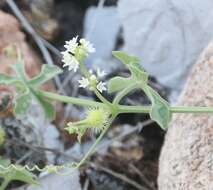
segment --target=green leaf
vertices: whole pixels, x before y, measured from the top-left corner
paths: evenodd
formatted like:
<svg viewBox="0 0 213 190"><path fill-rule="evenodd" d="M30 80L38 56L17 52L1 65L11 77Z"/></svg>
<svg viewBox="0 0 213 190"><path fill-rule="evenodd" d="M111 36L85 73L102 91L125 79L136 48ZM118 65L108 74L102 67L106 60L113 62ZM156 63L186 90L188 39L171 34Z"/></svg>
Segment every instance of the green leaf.
<svg viewBox="0 0 213 190"><path fill-rule="evenodd" d="M16 98L15 103L14 111L15 115L20 116L18 115L22 115L26 113L30 105L32 98L31 94L29 90L26 90L28 91L20 95Z"/></svg>
<svg viewBox="0 0 213 190"><path fill-rule="evenodd" d="M138 57L130 55L124 52L120 51L114 51L112 52L113 56L114 56L118 59L123 63L129 65L127 64L134 63L139 63L140 61Z"/></svg>
<svg viewBox="0 0 213 190"><path fill-rule="evenodd" d="M152 104L150 115L151 119L157 122L162 129L166 130L171 119L171 114L170 110L169 103L160 96L157 92L147 85L146 85L143 90L150 99Z"/></svg>
<svg viewBox="0 0 213 190"><path fill-rule="evenodd" d="M6 167L9 166L10 162L11 163L9 159L5 159L1 157L0 158L0 166ZM0 170L1 172L1 167ZM1 174L1 173L0 172L0 174Z"/></svg>
<svg viewBox="0 0 213 190"><path fill-rule="evenodd" d="M15 71L17 75L19 78L20 79L24 82L26 82L27 78L26 80L26 76L27 76L25 72L25 68L23 63L17 63L10 66L15 70Z"/></svg>
<svg viewBox="0 0 213 190"><path fill-rule="evenodd" d="M52 78L57 75L61 73L63 71L60 68L54 65L50 66L52 65L44 65L43 64L42 69L39 75L31 79L28 83L30 85L34 86L38 86L44 83Z"/></svg>
<svg viewBox="0 0 213 190"><path fill-rule="evenodd" d="M22 168L22 166L16 165L15 166L17 169L11 167L8 171L4 170L5 169L0 168L0 177L3 178L9 182L15 180L16 180L32 184L38 184L38 182L36 180L36 176L34 175L30 172L25 169ZM9 159L4 159L0 157L0 165L6 168L7 167L11 164L11 163ZM1 172L2 170L2 174Z"/></svg>
<svg viewBox="0 0 213 190"><path fill-rule="evenodd" d="M0 73L0 84L11 84L17 81L17 78L12 76L10 76L6 74Z"/></svg>
<svg viewBox="0 0 213 190"><path fill-rule="evenodd" d="M45 98L38 93L34 91L32 91L33 94L42 107L47 118L51 119L51 120L55 118L56 112L55 114L55 109L54 107L48 100L44 99Z"/></svg>
<svg viewBox="0 0 213 190"><path fill-rule="evenodd" d="M8 178L12 181L12 180L16 180L32 184L37 184L38 186L38 183L36 179L36 176L34 175L30 172L25 169L22 169L22 166L18 166L17 164L16 168L18 169L11 169L11 171L7 174L6 174Z"/></svg>
<svg viewBox="0 0 213 190"><path fill-rule="evenodd" d="M18 94L15 98L15 102L14 111L15 115L22 115L26 113L28 108L30 105L32 98L35 97L42 107L46 116L47 117L51 119L55 118L55 112L54 107L37 92L37 87L43 83L50 79L56 75L62 72L62 70L56 66L52 66L46 65L43 66L40 74L32 79L31 80L27 80L28 78L25 72L25 70L24 65L22 60L19 60L19 63L15 64L12 65L12 67L16 72L18 77L14 77L4 74L0 74L0 83L7 84L13 84L16 88Z"/></svg>
<svg viewBox="0 0 213 190"><path fill-rule="evenodd" d="M124 52L120 51L114 51L111 53L123 63L127 65L127 66L131 72L131 75L133 79L137 82L147 83L148 79L148 75L143 69L140 64L140 61L138 57L130 55Z"/></svg>
<svg viewBox="0 0 213 190"><path fill-rule="evenodd" d="M130 78L119 77L115 77L111 79L110 79L108 83L108 93L112 93L115 92L120 91L127 87L133 83L135 82Z"/></svg>
<svg viewBox="0 0 213 190"><path fill-rule="evenodd" d="M134 65L130 65L129 68L131 72L131 74L134 79L134 80L142 82L143 84L147 84L148 80L148 74L145 72L140 68Z"/></svg>

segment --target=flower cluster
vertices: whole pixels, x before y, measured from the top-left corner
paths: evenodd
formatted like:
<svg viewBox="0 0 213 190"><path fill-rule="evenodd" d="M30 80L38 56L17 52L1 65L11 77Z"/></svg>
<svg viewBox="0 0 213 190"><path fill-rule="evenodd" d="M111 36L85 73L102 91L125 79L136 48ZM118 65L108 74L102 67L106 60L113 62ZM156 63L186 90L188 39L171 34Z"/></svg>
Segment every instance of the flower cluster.
<svg viewBox="0 0 213 190"><path fill-rule="evenodd" d="M79 44L78 41L78 37L79 36L75 37L69 41L66 41L66 44L63 46L67 49L66 50L62 52L63 57L62 62L64 63L63 67L68 67L68 70L72 70L75 72L78 70L79 66L84 59L91 53L95 52L95 49L91 43L83 38L79 40ZM90 75L86 77L82 77L79 81L78 79L79 85L79 87L85 88L89 87L89 89L94 90L94 88L95 88L102 93L102 92L106 90L106 83L101 81L98 81L98 79L102 78L106 73L98 68L96 72L96 76L91 70L89 71Z"/></svg>
<svg viewBox="0 0 213 190"><path fill-rule="evenodd" d="M66 44L63 46L67 49L66 50L62 52L62 57L63 55L62 62L64 62L63 68L64 67L68 66L69 71L70 70L72 70L75 72L78 70L80 62L84 60L88 55L90 53L91 53L95 52L95 48L93 46L90 42L85 40L86 39L80 39L79 44L78 41L78 36L70 40L65 42Z"/></svg>
<svg viewBox="0 0 213 190"><path fill-rule="evenodd" d="M102 78L106 75L106 73L98 68L95 72L91 70L88 71L83 63L83 62L87 56L91 53L95 52L95 49L92 44L88 41L84 39L80 39L78 43L78 37L75 37L69 41L66 41L66 44L63 46L67 49L63 52L62 53L63 57L62 62L64 62L63 68L67 66L69 70L73 70L75 72L79 69L84 76L79 80L78 79L79 87L84 88L88 88L91 90L95 91L96 94L98 90L101 93L106 90L106 83L99 80ZM81 141L81 138L85 133L88 128L98 131L103 130L106 125L108 121L110 115L108 110L100 108L95 107L88 110L87 115L87 117L83 120L76 122L72 122L68 123L68 127L64 129L66 129L70 134L76 133L78 136L78 140Z"/></svg>
<svg viewBox="0 0 213 190"><path fill-rule="evenodd" d="M110 113L108 110L97 107L94 107L89 109L86 115L87 115L85 119L77 122L72 122L68 123L68 127L66 128L65 129L71 134L75 133L78 134L78 141L80 142L82 137L85 133L88 128L93 129L96 131L100 131L103 130L106 125L107 125L110 114Z"/></svg>
<svg viewBox="0 0 213 190"><path fill-rule="evenodd" d="M89 78L83 77L79 80L78 79L79 85L79 87L85 88L90 87L92 91L92 88L96 87L98 91L102 92L101 93L106 90L106 83L101 81L99 82L97 78L101 78L107 74L103 71L102 71L98 68L96 72L97 76L96 78L96 75L92 73L94 72L91 70L90 69L90 74L91 74Z"/></svg>

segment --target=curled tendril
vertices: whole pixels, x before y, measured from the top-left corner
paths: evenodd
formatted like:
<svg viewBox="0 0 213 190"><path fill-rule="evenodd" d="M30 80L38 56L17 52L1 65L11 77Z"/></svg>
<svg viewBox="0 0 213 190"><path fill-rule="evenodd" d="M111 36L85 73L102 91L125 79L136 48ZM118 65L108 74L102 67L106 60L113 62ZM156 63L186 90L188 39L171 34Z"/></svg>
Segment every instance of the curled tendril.
<svg viewBox="0 0 213 190"><path fill-rule="evenodd" d="M11 172L11 170L15 170L20 171L26 170L30 172L34 171L45 172L52 173L56 173L56 174L64 176L69 175L73 173L73 170L72 171L64 172L59 171L65 169L76 169L77 163L73 162L73 163L61 165L46 165L46 166L42 168L37 165L32 166L32 167L28 165L21 166L13 165L15 164L10 164L10 165L5 167L5 166L0 165L0 172L1 174L5 174Z"/></svg>

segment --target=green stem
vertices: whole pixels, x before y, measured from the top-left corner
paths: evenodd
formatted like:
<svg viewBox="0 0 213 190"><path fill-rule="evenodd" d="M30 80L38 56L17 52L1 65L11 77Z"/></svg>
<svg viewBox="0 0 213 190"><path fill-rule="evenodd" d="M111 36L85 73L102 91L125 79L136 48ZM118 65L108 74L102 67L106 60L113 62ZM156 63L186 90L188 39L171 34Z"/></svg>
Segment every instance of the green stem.
<svg viewBox="0 0 213 190"><path fill-rule="evenodd" d="M110 127L113 121L116 117L116 115L113 115L110 119L110 120L105 128L101 133L89 150L84 156L81 160L77 165L76 168L78 168L83 164L84 164L87 159L92 155L95 150L97 145L98 145L105 134Z"/></svg>
<svg viewBox="0 0 213 190"><path fill-rule="evenodd" d="M133 84L124 89L120 92L119 92L115 98L114 99L113 104L119 104L119 103L123 97L133 90L135 88L136 88L137 85L135 84Z"/></svg>
<svg viewBox="0 0 213 190"><path fill-rule="evenodd" d="M110 108L112 105L112 103L107 100L95 87L94 92L99 99L100 100L105 104L109 106Z"/></svg>
<svg viewBox="0 0 213 190"><path fill-rule="evenodd" d="M171 112L176 113L213 113L213 107L205 107L189 106L173 106L170 108Z"/></svg>
<svg viewBox="0 0 213 190"><path fill-rule="evenodd" d="M213 107L205 107L185 106L173 106L169 108L172 113L213 113ZM119 105L118 108L118 112L121 113L149 113L151 109L151 106L129 106Z"/></svg>
<svg viewBox="0 0 213 190"><path fill-rule="evenodd" d="M98 106L104 108L109 107L103 103L98 102L90 100L83 99L71 97L60 95L54 93L43 91L39 91L39 94L45 97L50 99L73 104L83 106ZM169 108L172 113L213 113L213 107L204 107L188 106L173 106ZM149 113L151 109L151 106L133 106L117 105L118 112L121 113Z"/></svg>
<svg viewBox="0 0 213 190"><path fill-rule="evenodd" d="M124 113L149 113L151 109L151 106L132 106L118 105L118 110L119 114Z"/></svg>
<svg viewBox="0 0 213 190"><path fill-rule="evenodd" d="M105 104L98 102L90 100L77 98L73 97L71 97L60 95L54 93L43 91L42 92L40 89L39 94L49 99L54 100L60 101L65 103L69 103L81 106L92 106L107 107Z"/></svg>
<svg viewBox="0 0 213 190"><path fill-rule="evenodd" d="M89 78L91 74L90 74L84 64L85 63L80 63L80 72L87 78Z"/></svg>

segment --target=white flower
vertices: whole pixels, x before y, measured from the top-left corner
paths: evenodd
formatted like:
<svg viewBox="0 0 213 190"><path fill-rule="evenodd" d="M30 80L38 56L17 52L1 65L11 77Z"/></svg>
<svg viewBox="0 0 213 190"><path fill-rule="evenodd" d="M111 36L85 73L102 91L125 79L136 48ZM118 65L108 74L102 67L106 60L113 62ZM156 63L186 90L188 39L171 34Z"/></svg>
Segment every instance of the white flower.
<svg viewBox="0 0 213 190"><path fill-rule="evenodd" d="M100 67L99 69L98 67L96 72L98 77L101 78L105 76L106 74L106 73L103 69L101 72Z"/></svg>
<svg viewBox="0 0 213 190"><path fill-rule="evenodd" d="M83 38L79 40L81 41L80 42L83 47L87 52L88 53L94 53L95 52L95 48L93 46L93 44L92 44L88 41Z"/></svg>
<svg viewBox="0 0 213 190"><path fill-rule="evenodd" d="M101 81L97 84L96 88L97 86L98 92L99 90L102 94L102 91L106 91L107 90L106 87L106 83Z"/></svg>
<svg viewBox="0 0 213 190"><path fill-rule="evenodd" d="M107 73L103 70L100 70L100 68L97 68L96 73L99 79L100 78L101 78L105 76L106 74ZM92 76L93 74L93 70L90 69L89 72Z"/></svg>
<svg viewBox="0 0 213 190"><path fill-rule="evenodd" d="M75 37L70 40L65 42L66 44L64 46L68 52L70 52L74 54L77 47L78 47L78 43L77 42L78 36Z"/></svg>
<svg viewBox="0 0 213 190"><path fill-rule="evenodd" d="M106 83L101 81L99 83L95 75L91 75L89 79L84 77L82 77L79 81L78 79L79 85L79 87L86 88L90 86L91 87L96 86L97 90L101 92L102 94L102 92L107 90L106 87Z"/></svg>
<svg viewBox="0 0 213 190"><path fill-rule="evenodd" d="M85 88L89 86L89 84L90 84L88 79L84 77L82 77L81 80L78 80L79 84L79 87Z"/></svg>
<svg viewBox="0 0 213 190"><path fill-rule="evenodd" d="M63 53L62 51L63 59L62 57L62 62L66 63L62 66L64 67L68 66L68 70L74 70L75 73L79 67L79 63L77 59L72 55L69 53L71 52L65 51Z"/></svg>

